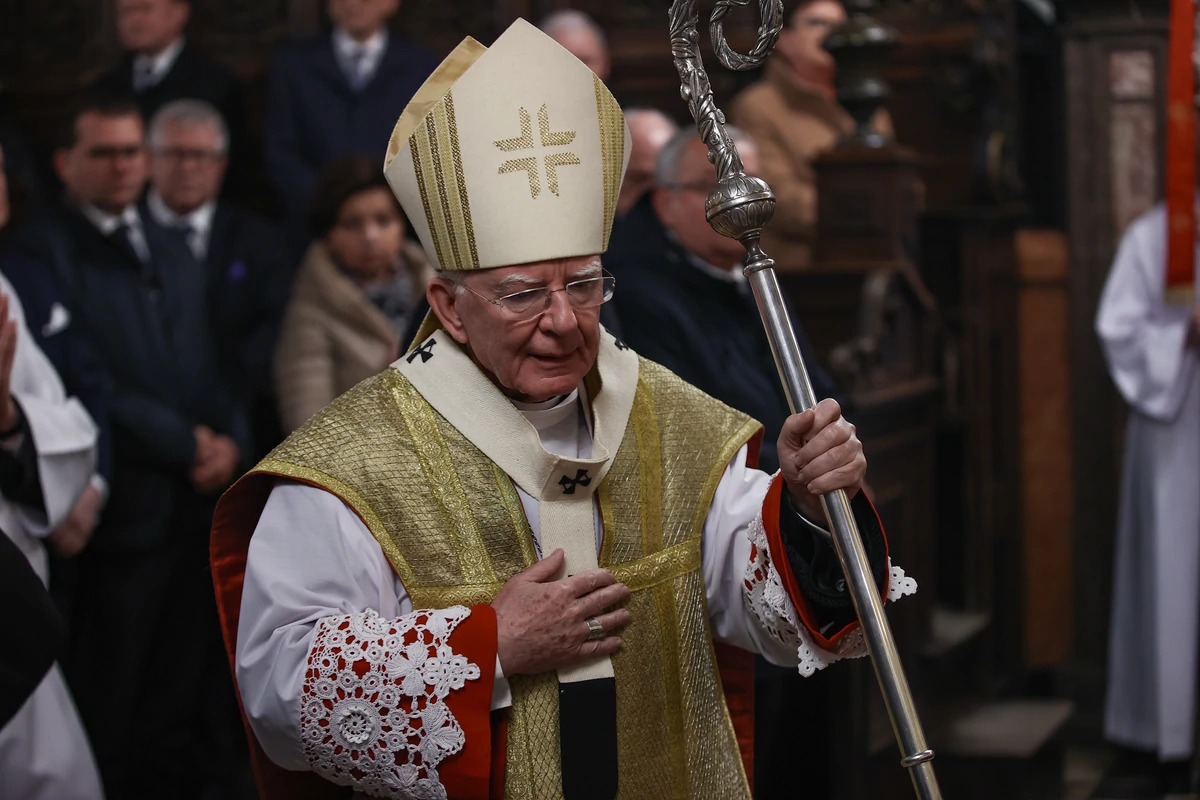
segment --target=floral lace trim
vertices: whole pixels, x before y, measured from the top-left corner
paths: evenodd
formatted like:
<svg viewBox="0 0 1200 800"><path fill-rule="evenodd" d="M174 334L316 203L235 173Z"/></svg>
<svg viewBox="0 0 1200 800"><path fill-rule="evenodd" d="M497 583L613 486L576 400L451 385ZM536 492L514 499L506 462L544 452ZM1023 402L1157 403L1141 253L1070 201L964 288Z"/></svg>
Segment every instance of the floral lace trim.
<svg viewBox="0 0 1200 800"><path fill-rule="evenodd" d="M464 747L465 735L444 701L450 692L481 676L481 668L453 652L447 643L456 626L470 615L470 610L459 605L447 609L416 611L394 620L384 620L374 611L320 620L307 663L301 706L301 734L306 760L315 772L333 783L350 786L371 796L423 800L446 800L446 792L439 780L437 765Z"/></svg>
<svg viewBox="0 0 1200 800"><path fill-rule="evenodd" d="M744 599L766 631L778 640L796 648L799 662L798 667L800 674L807 677L841 659L861 657L868 654L861 627L851 631L836 644L834 651L823 650L812 641L783 585L781 577L770 559L767 536L761 511L748 528L747 535L752 545L751 556L744 578ZM905 575L903 569L891 565L889 560L890 575L887 600L893 602L906 595L916 593L917 585L914 579Z"/></svg>

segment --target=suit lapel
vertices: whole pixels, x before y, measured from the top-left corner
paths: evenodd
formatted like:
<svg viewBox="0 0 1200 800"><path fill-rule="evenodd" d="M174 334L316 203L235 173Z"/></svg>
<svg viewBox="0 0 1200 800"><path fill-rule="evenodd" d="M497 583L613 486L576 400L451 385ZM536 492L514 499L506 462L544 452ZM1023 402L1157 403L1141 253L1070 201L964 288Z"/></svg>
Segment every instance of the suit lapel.
<svg viewBox="0 0 1200 800"><path fill-rule="evenodd" d="M315 78L327 84L341 95L348 96L355 94L349 84L348 79L338 63L331 33L324 36L315 43L314 51L309 61L311 73Z"/></svg>
<svg viewBox="0 0 1200 800"><path fill-rule="evenodd" d="M124 92L132 92L134 85L134 57L127 53L122 59L119 66L119 73L122 77L123 89Z"/></svg>
<svg viewBox="0 0 1200 800"><path fill-rule="evenodd" d="M66 211L66 220L78 231L82 231L84 236L90 238L111 253L119 256L123 266L140 272L142 266L132 249L127 249L116 242L112 236L106 236L77 209L69 205Z"/></svg>
<svg viewBox="0 0 1200 800"><path fill-rule="evenodd" d="M162 93L164 103L169 98L173 98L181 90L186 90L195 72L195 65L194 56L189 45L185 44L167 72L158 83L148 89L146 93Z"/></svg>
<svg viewBox="0 0 1200 800"><path fill-rule="evenodd" d="M205 268L211 283L218 284L223 280L225 271L231 265L233 240L235 236L233 216L224 202L218 201L208 236Z"/></svg>
<svg viewBox="0 0 1200 800"><path fill-rule="evenodd" d="M202 269L191 256L190 252L180 236L159 226L154 220L144 216L142 222L150 257L156 269L161 285L161 296L158 302L162 303L164 332L169 332L172 320L183 318L183 303L191 301L195 292L205 292L204 280L196 280L196 275L189 273L199 273Z"/></svg>
<svg viewBox="0 0 1200 800"><path fill-rule="evenodd" d="M386 47L374 73L363 89L364 93L386 85L396 78L404 75L403 62L407 58L395 32L389 32Z"/></svg>

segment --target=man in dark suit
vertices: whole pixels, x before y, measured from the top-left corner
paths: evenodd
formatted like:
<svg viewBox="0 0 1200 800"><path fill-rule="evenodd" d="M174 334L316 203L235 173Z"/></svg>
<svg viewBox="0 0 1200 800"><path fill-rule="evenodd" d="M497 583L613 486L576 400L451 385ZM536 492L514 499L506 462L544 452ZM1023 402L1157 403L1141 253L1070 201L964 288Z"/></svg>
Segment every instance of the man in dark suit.
<svg viewBox="0 0 1200 800"><path fill-rule="evenodd" d="M706 222L704 204L708 192L717 185L714 169L707 159L707 148L691 128L678 132L659 154L655 190L614 228L611 244L603 259L606 267L618 278L614 300L625 340L639 353L662 364L707 393L767 424L759 466L770 473L779 467L773 444L789 411L752 293L739 268L745 252L739 242L716 233ZM795 328L818 398L837 397L837 386L817 364L799 325ZM738 132L740 154L749 175L757 172L758 158L752 140Z"/></svg>
<svg viewBox="0 0 1200 800"><path fill-rule="evenodd" d="M228 380L239 389L239 398L252 414L255 461L283 440L271 378L275 345L282 317L288 300L293 269L280 231L264 217L218 196L226 171L226 128L218 111L204 101L180 100L163 107L149 124L151 188L146 197L145 211L162 226L180 233L196 259L207 271L209 308L221 364L228 370Z"/></svg>
<svg viewBox="0 0 1200 800"><path fill-rule="evenodd" d="M775 440L789 411L759 314L749 286L739 269L745 252L739 242L716 234L705 219L705 198L717 181L706 147L690 127L675 135L660 152L656 167L656 187L616 224L604 264L618 278L614 298L625 341L640 354L664 365L705 392L765 423L767 429L758 464L770 472L779 468ZM808 679L758 660L756 667L755 708L755 797L791 797L795 785L786 778L802 772L814 782L814 796L828 795L828 736L814 735L796 747L795 731L786 726L799 708L808 718L829 719L829 680L821 673ZM818 399L839 396L837 386L820 367L799 325L794 329ZM747 174L756 174L759 156L751 138L733 130Z"/></svg>
<svg viewBox="0 0 1200 800"><path fill-rule="evenodd" d="M333 32L296 44L280 53L272 67L264 127L265 165L293 224L300 230L319 174L334 158L357 153L382 159L399 113L437 65L436 57L388 32L387 23L399 8L399 0L328 0L328 13L334 24Z"/></svg>
<svg viewBox="0 0 1200 800"><path fill-rule="evenodd" d="M232 159L238 175L247 167L243 97L241 88L234 77L226 68L199 52L185 41L184 33L190 14L189 0L115 0L118 38L125 54L116 67L99 78L92 88L112 95L133 93L144 119L150 119L163 106L176 99L191 98L204 100L219 110L230 132Z"/></svg>
<svg viewBox="0 0 1200 800"><path fill-rule="evenodd" d="M237 473L248 437L245 417L217 365L206 303L207 277L179 236L140 214L136 202L145 182L147 168L142 120L135 105L125 101L87 98L73 111L54 165L66 188L66 201L41 241L40 256L61 281L70 312L88 336L106 373L112 441L113 478L109 500L91 544L81 556L68 671L84 722L90 732L109 798L160 796L164 789L185 798L204 784L207 767L197 762L193 739L206 722L205 689L219 642L207 566L207 536L215 499Z"/></svg>

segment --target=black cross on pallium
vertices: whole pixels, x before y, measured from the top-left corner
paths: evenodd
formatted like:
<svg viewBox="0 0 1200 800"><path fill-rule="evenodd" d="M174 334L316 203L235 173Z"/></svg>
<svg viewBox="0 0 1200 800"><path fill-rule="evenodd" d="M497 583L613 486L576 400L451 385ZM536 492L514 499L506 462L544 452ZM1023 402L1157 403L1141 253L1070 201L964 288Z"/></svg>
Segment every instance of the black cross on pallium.
<svg viewBox="0 0 1200 800"><path fill-rule="evenodd" d="M577 486L581 486L586 487L590 485L591 479L588 475L588 471L584 469L578 469L574 479L564 474L558 483L563 487L563 494L574 494Z"/></svg>
<svg viewBox="0 0 1200 800"><path fill-rule="evenodd" d="M614 343L618 350L630 350L629 346L621 339L617 337L614 337Z"/></svg>
<svg viewBox="0 0 1200 800"><path fill-rule="evenodd" d="M422 363L425 363L433 357L432 349L436 342L435 338L430 338L408 356L406 360L410 364L414 362L415 358L419 355L422 359Z"/></svg>

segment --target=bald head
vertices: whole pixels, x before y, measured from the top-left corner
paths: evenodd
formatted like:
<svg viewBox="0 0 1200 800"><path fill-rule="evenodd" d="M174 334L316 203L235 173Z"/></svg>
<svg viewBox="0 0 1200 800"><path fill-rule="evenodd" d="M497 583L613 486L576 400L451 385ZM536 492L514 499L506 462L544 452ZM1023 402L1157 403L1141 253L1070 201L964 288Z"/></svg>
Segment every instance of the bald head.
<svg viewBox="0 0 1200 800"><path fill-rule="evenodd" d="M617 203L617 215L625 215L653 185L656 161L659 153L678 130L678 126L662 112L648 108L631 108L624 114L629 127L632 141L630 159Z"/></svg>
<svg viewBox="0 0 1200 800"><path fill-rule="evenodd" d="M539 28L587 66L603 81L607 80L610 70L610 61L606 38L601 28L588 14L577 10L569 9L550 13L541 21Z"/></svg>

